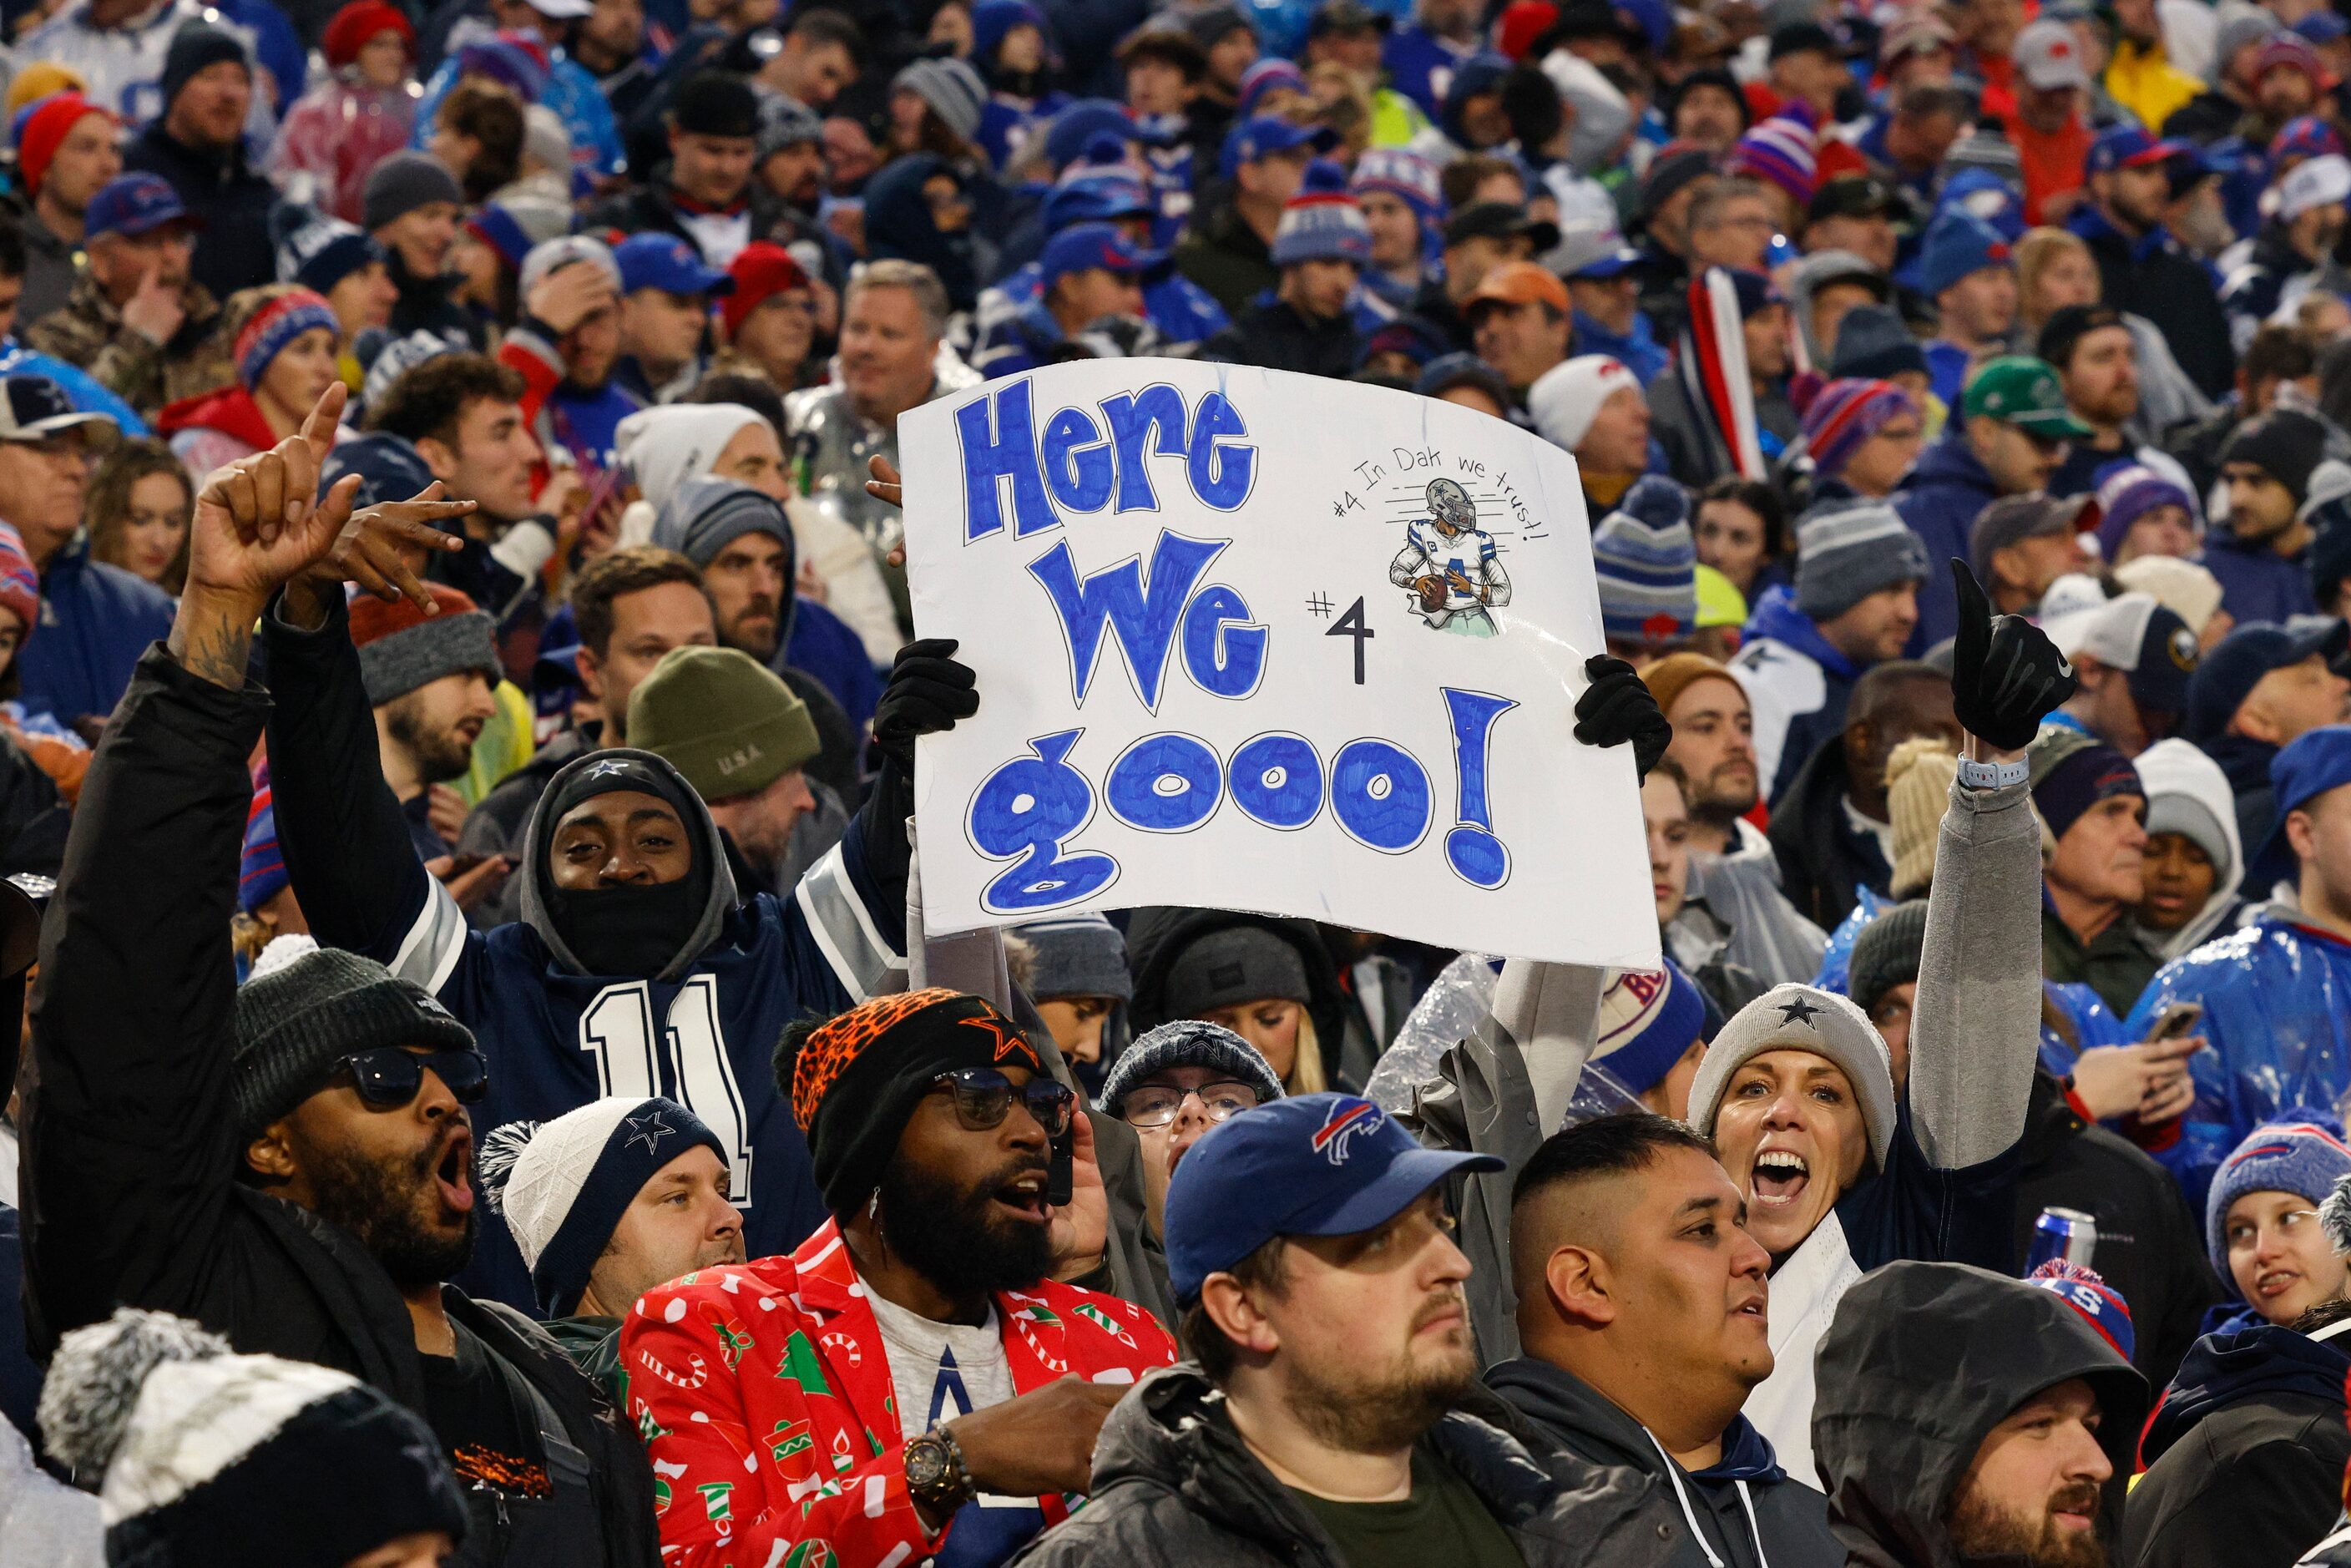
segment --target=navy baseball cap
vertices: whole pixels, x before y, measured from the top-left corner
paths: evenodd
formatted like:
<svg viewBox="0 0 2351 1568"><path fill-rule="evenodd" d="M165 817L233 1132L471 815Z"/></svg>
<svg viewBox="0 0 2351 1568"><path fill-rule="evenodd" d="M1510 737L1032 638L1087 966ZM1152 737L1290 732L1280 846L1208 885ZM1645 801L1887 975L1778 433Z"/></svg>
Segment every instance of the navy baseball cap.
<svg viewBox="0 0 2351 1568"><path fill-rule="evenodd" d="M736 285L730 273L708 267L687 241L675 235L658 233L635 234L613 248L612 256L620 273L622 293L632 293L643 288L658 288L675 295L721 295L732 292Z"/></svg>
<svg viewBox="0 0 2351 1568"><path fill-rule="evenodd" d="M2186 738L2199 742L2222 735L2242 702L2263 675L2321 654L2331 664L2345 653L2351 628L2339 618L2297 629L2259 621L2239 625L2203 656L2189 685L2183 733Z"/></svg>
<svg viewBox="0 0 2351 1568"><path fill-rule="evenodd" d="M198 228L203 223L187 210L174 188L160 175L143 172L123 174L110 182L90 198L85 213L85 233L87 239L111 233L138 237L175 221Z"/></svg>
<svg viewBox="0 0 2351 1568"><path fill-rule="evenodd" d="M1166 253L1137 248L1115 225L1106 222L1085 222L1063 230L1048 241L1040 257L1041 281L1048 287L1061 277L1096 268L1155 282L1171 271L1172 264Z"/></svg>
<svg viewBox="0 0 2351 1568"><path fill-rule="evenodd" d="M1374 1229L1391 1219L1447 1176L1464 1172L1500 1172L1507 1163L1494 1155L1427 1150L1378 1105L1359 1096L1323 1092L1290 1097L1240 1113L1212 1128L1179 1164L1167 1191L1162 1228L1170 1285L1179 1305L1196 1302L1207 1275L1232 1267L1277 1236L1345 1236Z"/></svg>
<svg viewBox="0 0 2351 1568"><path fill-rule="evenodd" d="M1311 147L1315 153L1328 153L1337 145L1338 138L1329 128L1302 126L1274 116L1258 116L1235 126L1223 141L1219 161L1221 175L1231 180L1241 165L1301 147Z"/></svg>
<svg viewBox="0 0 2351 1568"><path fill-rule="evenodd" d="M2338 724L2311 729L2280 750L2271 762L2270 773L2276 793L2276 810L2281 834L2284 817L2314 798L2351 782L2351 724Z"/></svg>

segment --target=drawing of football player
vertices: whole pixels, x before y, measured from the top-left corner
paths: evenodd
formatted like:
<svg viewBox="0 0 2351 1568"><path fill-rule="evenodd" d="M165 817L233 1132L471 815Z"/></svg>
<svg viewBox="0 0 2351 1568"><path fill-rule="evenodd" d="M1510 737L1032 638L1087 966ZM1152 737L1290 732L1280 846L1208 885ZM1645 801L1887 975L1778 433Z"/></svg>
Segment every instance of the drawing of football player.
<svg viewBox="0 0 2351 1568"><path fill-rule="evenodd" d="M1499 633L1489 610L1510 602L1511 582L1498 559L1496 543L1490 535L1476 527L1476 507L1460 484L1447 477L1429 482L1425 496L1429 516L1408 524L1406 544L1390 565L1391 582L1411 591L1407 605L1432 628L1459 635L1491 637Z"/></svg>

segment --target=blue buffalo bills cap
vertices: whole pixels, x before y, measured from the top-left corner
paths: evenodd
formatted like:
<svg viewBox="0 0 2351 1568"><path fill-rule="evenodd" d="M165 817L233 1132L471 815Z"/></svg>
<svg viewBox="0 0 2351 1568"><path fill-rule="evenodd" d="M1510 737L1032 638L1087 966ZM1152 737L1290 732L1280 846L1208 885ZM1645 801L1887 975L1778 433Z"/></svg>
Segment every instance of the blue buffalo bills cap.
<svg viewBox="0 0 2351 1568"><path fill-rule="evenodd" d="M2089 172L2105 172L2120 167L2137 167L2167 160L2181 149L2181 142L2156 139L2136 124L2114 125L2097 136L2085 162Z"/></svg>
<svg viewBox="0 0 2351 1568"><path fill-rule="evenodd" d="M643 288L657 288L674 295L720 295L732 292L736 281L729 273L706 266L692 245L677 235L644 232L629 237L612 249L612 256L621 275L622 293L632 293Z"/></svg>
<svg viewBox="0 0 2351 1568"><path fill-rule="evenodd" d="M85 214L85 235L89 239L110 233L137 237L175 221L200 228L201 221L191 214L173 187L159 175L143 172L122 174L106 184L89 199Z"/></svg>
<svg viewBox="0 0 2351 1568"><path fill-rule="evenodd" d="M2276 810L2281 824L2285 815L2304 806L2314 798L2351 782L2351 723L2314 727L2280 750L2271 764L2270 774L2276 791Z"/></svg>
<svg viewBox="0 0 2351 1568"><path fill-rule="evenodd" d="M1349 1236L1375 1228L1401 1212L1443 1178L1461 1172L1502 1172L1507 1163L1493 1155L1427 1150L1377 1104L1358 1096L1324 1092L1290 1097L1242 1113L1212 1128L1179 1163L1166 1196L1163 1230L1171 1289L1179 1305L1195 1302L1208 1274L1231 1268L1276 1236Z"/></svg>
<svg viewBox="0 0 2351 1568"><path fill-rule="evenodd" d="M1235 176L1240 165L1303 147L1311 147L1316 154L1330 152L1338 143L1337 134L1328 128L1302 126L1275 116L1260 116L1242 121L1228 132L1221 147L1220 172L1227 180Z"/></svg>
<svg viewBox="0 0 2351 1568"><path fill-rule="evenodd" d="M1173 265L1165 253L1136 247L1116 225L1101 221L1078 224L1055 235L1046 245L1040 258L1040 279L1047 287L1061 277L1098 268L1123 277L1134 277L1155 281L1167 274Z"/></svg>

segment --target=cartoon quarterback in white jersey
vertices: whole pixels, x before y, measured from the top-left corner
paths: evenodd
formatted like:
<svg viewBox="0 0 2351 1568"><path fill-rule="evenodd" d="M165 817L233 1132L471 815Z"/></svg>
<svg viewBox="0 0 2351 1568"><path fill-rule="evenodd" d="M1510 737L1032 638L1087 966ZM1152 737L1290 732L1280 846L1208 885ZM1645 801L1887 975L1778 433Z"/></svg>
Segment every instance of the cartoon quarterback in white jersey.
<svg viewBox="0 0 2351 1568"><path fill-rule="evenodd" d="M1428 483L1425 496L1429 516L1408 524L1406 544L1390 565L1391 582L1412 592L1409 605L1434 629L1459 635L1491 637L1499 633L1489 610L1510 602L1511 587L1490 535L1476 527L1476 507L1461 484L1440 477Z"/></svg>

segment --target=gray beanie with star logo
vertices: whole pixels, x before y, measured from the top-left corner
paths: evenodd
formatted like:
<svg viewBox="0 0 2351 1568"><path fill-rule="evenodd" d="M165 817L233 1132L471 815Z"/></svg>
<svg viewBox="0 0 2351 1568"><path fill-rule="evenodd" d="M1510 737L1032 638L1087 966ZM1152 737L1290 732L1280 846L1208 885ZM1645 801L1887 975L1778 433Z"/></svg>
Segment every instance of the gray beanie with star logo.
<svg viewBox="0 0 2351 1568"><path fill-rule="evenodd" d="M1751 1058L1771 1051L1802 1051L1820 1056L1844 1071L1860 1105L1876 1167L1885 1169L1897 1117L1889 1048L1865 1013L1848 998L1809 985L1784 982L1740 1009L1719 1030L1704 1053L1690 1092L1688 1122L1711 1136L1719 1105L1737 1070Z"/></svg>

